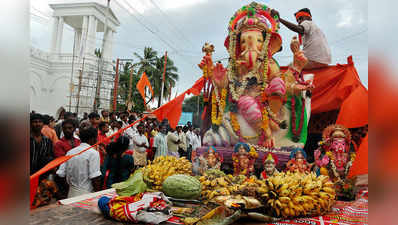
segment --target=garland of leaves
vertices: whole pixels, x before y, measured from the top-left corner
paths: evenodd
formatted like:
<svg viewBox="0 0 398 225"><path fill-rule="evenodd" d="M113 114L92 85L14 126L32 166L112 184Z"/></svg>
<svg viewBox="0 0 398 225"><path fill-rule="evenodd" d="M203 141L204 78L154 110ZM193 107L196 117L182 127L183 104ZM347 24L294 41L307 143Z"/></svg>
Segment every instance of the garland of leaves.
<svg viewBox="0 0 398 225"><path fill-rule="evenodd" d="M292 128L293 137L293 141L297 142L300 140L300 136L303 126L304 114L305 106L306 105L302 104L301 111L299 126L300 127L296 128L296 108L295 110L296 103L295 96L292 96L291 99L291 104L292 118L291 122ZM302 99L302 103L304 101L304 99Z"/></svg>

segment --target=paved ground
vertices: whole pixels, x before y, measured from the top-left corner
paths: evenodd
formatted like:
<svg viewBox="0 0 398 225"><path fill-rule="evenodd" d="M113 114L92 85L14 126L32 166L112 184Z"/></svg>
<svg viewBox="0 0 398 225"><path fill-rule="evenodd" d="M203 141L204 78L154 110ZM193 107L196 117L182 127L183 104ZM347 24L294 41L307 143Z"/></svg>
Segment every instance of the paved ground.
<svg viewBox="0 0 398 225"><path fill-rule="evenodd" d="M70 206L58 205L52 205L34 210L30 213L29 224L34 225L81 225L85 224L90 225L99 225L120 224L124 224L113 221L105 219L102 215L97 214L91 211L84 209Z"/></svg>
<svg viewBox="0 0 398 225"><path fill-rule="evenodd" d="M89 210L70 206L61 205L57 205L53 204L48 206L42 207L32 211L31 212L29 220L29 224L34 225L111 225L115 224L119 225L124 224L118 222L109 220L104 218L103 216ZM245 220L240 220L233 224L239 225L259 225L264 223L255 223Z"/></svg>

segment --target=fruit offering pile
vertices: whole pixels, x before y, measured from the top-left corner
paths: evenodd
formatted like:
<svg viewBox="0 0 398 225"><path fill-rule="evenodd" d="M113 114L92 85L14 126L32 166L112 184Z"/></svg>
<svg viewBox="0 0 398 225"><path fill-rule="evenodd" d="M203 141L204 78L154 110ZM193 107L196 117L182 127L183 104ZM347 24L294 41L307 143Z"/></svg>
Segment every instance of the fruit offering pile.
<svg viewBox="0 0 398 225"><path fill-rule="evenodd" d="M317 177L315 173L306 174L286 172L288 173L280 173L266 180L266 189L259 199L265 207L268 215L272 215L276 217L289 218L303 216L320 215L330 210L335 201L336 194L334 188L333 189L334 183L330 182L328 177L322 175Z"/></svg>
<svg viewBox="0 0 398 225"><path fill-rule="evenodd" d="M148 165L143 168L143 178L145 182L151 189L156 190L162 190L162 185L165 179L170 176L177 174L182 174L191 175L192 171L192 165L186 158L182 157L183 158L178 158L170 156L161 156L157 158L152 162L148 161Z"/></svg>
<svg viewBox="0 0 398 225"><path fill-rule="evenodd" d="M315 173L304 174L300 173L283 172L271 177L266 180L258 179L254 176L251 177L226 175L223 172L215 170L210 170L198 179L202 184L201 200L220 203L229 206L231 201L237 203L243 202L247 207L250 202L247 197L259 200L259 204L254 204L256 207L261 208L264 214L275 217L282 218L291 218L303 216L311 216L320 215L330 210L335 201L336 194L334 189L334 185L327 176L320 175L318 178Z"/></svg>

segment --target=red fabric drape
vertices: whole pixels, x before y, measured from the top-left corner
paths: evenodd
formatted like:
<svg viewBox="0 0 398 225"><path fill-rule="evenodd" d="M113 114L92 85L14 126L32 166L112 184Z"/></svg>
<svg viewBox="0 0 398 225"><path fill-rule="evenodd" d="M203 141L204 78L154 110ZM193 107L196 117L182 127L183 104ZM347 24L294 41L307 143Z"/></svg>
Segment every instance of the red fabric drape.
<svg viewBox="0 0 398 225"><path fill-rule="evenodd" d="M325 68L303 71L304 74L314 74L314 83L315 87L312 92L311 105L311 114L315 114L333 110L340 109L339 118L337 123L341 124L349 128L358 127L368 124L368 92L361 82L352 60L352 56L347 57L347 64L338 64L334 66L329 66ZM281 67L281 71L286 71L288 67Z"/></svg>
<svg viewBox="0 0 398 225"><path fill-rule="evenodd" d="M368 122L368 91L361 85L356 88L342 104L340 110L338 117L335 124L341 124L348 128L352 128L365 126Z"/></svg>
<svg viewBox="0 0 398 225"><path fill-rule="evenodd" d="M359 175L368 174L368 134L362 141L362 142L357 152L357 155L349 172L348 177L349 178Z"/></svg>
<svg viewBox="0 0 398 225"><path fill-rule="evenodd" d="M200 78L202 79L197 80L193 86L189 89L171 101L157 109L153 113L160 120L164 118L168 118L171 126L175 127L177 125L181 115L182 107L182 103L186 94L190 94L199 95L204 85L204 78ZM98 143L83 150L80 153L68 156L63 156L55 159L34 174L30 176L30 204L31 206L37 191L39 176L67 161L71 158L84 152L100 144L105 141L110 141L114 137L125 131L128 128L144 120L148 116L145 116L139 120L122 129Z"/></svg>
<svg viewBox="0 0 398 225"><path fill-rule="evenodd" d="M145 103L145 97L146 99L145 91L145 87L148 87L153 97L154 95L154 93L151 85L147 76L145 72L144 72L141 77L140 79L137 83L136 87L139 92L141 95L144 101L144 105Z"/></svg>

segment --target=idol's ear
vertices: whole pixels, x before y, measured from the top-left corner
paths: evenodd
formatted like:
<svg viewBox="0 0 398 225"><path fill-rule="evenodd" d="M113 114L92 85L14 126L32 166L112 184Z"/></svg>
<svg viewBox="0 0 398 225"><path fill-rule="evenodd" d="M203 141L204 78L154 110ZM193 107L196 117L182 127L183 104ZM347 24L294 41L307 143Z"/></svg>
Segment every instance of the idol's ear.
<svg viewBox="0 0 398 225"><path fill-rule="evenodd" d="M271 54L272 55L273 55L281 49L282 45L282 40L281 36L277 33L272 31L269 43L269 47Z"/></svg>

